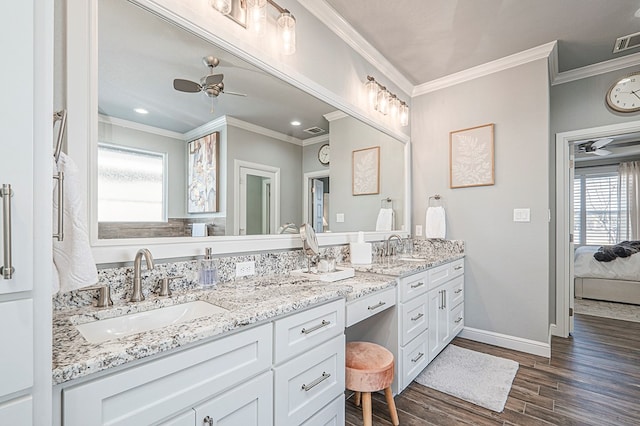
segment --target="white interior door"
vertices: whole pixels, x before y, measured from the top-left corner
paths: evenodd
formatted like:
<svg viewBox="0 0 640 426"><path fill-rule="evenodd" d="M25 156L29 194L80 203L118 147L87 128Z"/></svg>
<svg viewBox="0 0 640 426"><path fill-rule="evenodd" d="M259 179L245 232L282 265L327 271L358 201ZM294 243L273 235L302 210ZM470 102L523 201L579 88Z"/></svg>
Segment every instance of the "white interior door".
<svg viewBox="0 0 640 426"><path fill-rule="evenodd" d="M312 214L313 220L312 224L313 228L316 233L322 233L324 230L323 218L324 208L324 182L318 179L313 179L312 184L312 193L313 197Z"/></svg>
<svg viewBox="0 0 640 426"><path fill-rule="evenodd" d="M574 246L575 234L574 193L575 163L575 155L570 151L569 172L569 206L570 218L569 223L571 236L568 244L570 252L568 258L569 282L569 292L568 296L569 304L569 316L568 320L569 328L569 333L573 333L574 329L574 307L575 301L574 260L575 247Z"/></svg>
<svg viewBox="0 0 640 426"><path fill-rule="evenodd" d="M280 190L279 177L280 172L279 168L235 160L235 175L234 196L236 203L234 218L234 235L250 235L274 233L278 229L279 217L279 194Z"/></svg>

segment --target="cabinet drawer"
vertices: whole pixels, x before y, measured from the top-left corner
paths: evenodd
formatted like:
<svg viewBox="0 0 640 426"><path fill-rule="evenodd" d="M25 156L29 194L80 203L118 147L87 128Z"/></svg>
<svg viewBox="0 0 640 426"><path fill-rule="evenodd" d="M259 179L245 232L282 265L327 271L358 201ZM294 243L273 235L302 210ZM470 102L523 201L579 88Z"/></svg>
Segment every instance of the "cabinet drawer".
<svg viewBox="0 0 640 426"><path fill-rule="evenodd" d="M196 423L196 413L194 409L189 409L189 410L174 417L169 420L160 423L160 426L194 426Z"/></svg>
<svg viewBox="0 0 640 426"><path fill-rule="evenodd" d="M333 337L344 333L345 313L344 298L336 301L303 311L275 321L274 340L274 363L277 364L317 346L323 342Z"/></svg>
<svg viewBox="0 0 640 426"><path fill-rule="evenodd" d="M430 290L435 288L449 280L451 277L452 269L449 264L444 264L428 270L428 289Z"/></svg>
<svg viewBox="0 0 640 426"><path fill-rule="evenodd" d="M217 394L249 378L269 369L272 363L272 324L265 324L241 332L136 366L63 390L63 414L65 426L81 425L86 426L106 424L152 424L192 407L193 403Z"/></svg>
<svg viewBox="0 0 640 426"><path fill-rule="evenodd" d="M395 305L396 297L396 288L388 288L351 302L346 305L346 328L361 321L386 309Z"/></svg>
<svg viewBox="0 0 640 426"><path fill-rule="evenodd" d="M455 307L451 310L450 321L451 331L450 335L452 339L454 337L464 328L464 302Z"/></svg>
<svg viewBox="0 0 640 426"><path fill-rule="evenodd" d="M274 388L275 400L274 413L276 425L298 425L307 419L309 415L319 410L344 392L345 378L345 338L343 334L325 343L286 363L274 368Z"/></svg>
<svg viewBox="0 0 640 426"><path fill-rule="evenodd" d="M464 258L463 258L452 262L448 264L450 269L450 277L452 278L464 274Z"/></svg>
<svg viewBox="0 0 640 426"><path fill-rule="evenodd" d="M273 404L272 381L272 372L268 371L249 381L245 382L218 396L195 407L196 419L196 425L205 425L209 424L218 425L269 426L273 425Z"/></svg>
<svg viewBox="0 0 640 426"><path fill-rule="evenodd" d="M413 299L406 303L400 305L400 318L401 332L400 345L404 346L428 328L428 298L421 296Z"/></svg>
<svg viewBox="0 0 640 426"><path fill-rule="evenodd" d="M464 300L464 276L458 276L457 278L453 279L451 283L447 284L448 300L448 306L452 308L456 306Z"/></svg>
<svg viewBox="0 0 640 426"><path fill-rule="evenodd" d="M343 394L326 406L302 424L302 426L343 426L345 423L345 398Z"/></svg>
<svg viewBox="0 0 640 426"><path fill-rule="evenodd" d="M400 348L400 361L399 372L400 378L398 392L399 393L407 386L411 383L416 376L425 368L428 363L428 340L427 331L425 331L404 347Z"/></svg>
<svg viewBox="0 0 640 426"><path fill-rule="evenodd" d="M428 277L428 271L419 273L400 279L399 283L400 293L400 301L405 302L419 295L423 294L427 291Z"/></svg>

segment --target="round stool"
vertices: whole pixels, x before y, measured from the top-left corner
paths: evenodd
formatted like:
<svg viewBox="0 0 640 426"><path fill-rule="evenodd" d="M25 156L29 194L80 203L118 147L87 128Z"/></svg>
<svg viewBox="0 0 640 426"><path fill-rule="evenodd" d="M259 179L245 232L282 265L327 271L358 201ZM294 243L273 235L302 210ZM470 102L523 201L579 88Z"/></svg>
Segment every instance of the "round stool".
<svg viewBox="0 0 640 426"><path fill-rule="evenodd" d="M364 426L372 426L371 392L384 390L386 400L389 408L392 424L399 425L398 415L390 386L394 377L394 358L392 353L384 347L373 343L359 341L346 343L346 375L345 380L346 388L355 392L355 403L358 407L362 398Z"/></svg>

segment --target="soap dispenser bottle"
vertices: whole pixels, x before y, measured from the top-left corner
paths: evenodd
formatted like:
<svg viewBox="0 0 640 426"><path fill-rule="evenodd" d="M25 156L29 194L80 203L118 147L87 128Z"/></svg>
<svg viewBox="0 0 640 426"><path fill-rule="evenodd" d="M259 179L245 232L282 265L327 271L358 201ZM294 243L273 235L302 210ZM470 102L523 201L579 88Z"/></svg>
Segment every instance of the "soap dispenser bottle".
<svg viewBox="0 0 640 426"><path fill-rule="evenodd" d="M218 280L218 276L217 269L211 256L212 252L211 248L206 248L204 258L200 262L199 279L200 285L204 288L211 288L216 286Z"/></svg>

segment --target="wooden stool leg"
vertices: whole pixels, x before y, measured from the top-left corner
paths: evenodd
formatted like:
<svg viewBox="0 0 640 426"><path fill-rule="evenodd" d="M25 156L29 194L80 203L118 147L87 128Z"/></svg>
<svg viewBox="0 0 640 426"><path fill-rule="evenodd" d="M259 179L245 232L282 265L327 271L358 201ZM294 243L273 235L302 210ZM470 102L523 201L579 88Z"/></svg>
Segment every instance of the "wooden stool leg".
<svg viewBox="0 0 640 426"><path fill-rule="evenodd" d="M355 393L354 401L355 405L359 407L361 403L361 392L357 391Z"/></svg>
<svg viewBox="0 0 640 426"><path fill-rule="evenodd" d="M389 409L390 413L391 421L394 426L398 426L399 425L399 421L397 412L396 408L391 389L392 388L388 387L384 389L386 399Z"/></svg>
<svg viewBox="0 0 640 426"><path fill-rule="evenodd" d="M363 414L363 426L372 426L372 411L371 392L364 392L362 396Z"/></svg>

